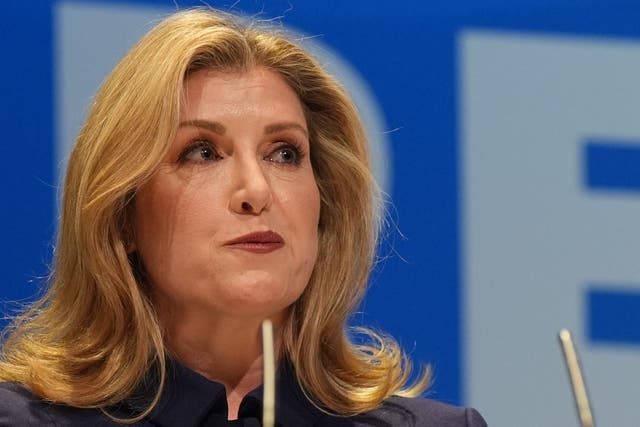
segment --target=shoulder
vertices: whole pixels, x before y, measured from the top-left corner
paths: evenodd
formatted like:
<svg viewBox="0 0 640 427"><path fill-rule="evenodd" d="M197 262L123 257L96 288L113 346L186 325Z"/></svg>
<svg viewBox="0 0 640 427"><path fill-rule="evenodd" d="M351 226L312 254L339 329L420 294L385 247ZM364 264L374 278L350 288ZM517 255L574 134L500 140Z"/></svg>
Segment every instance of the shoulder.
<svg viewBox="0 0 640 427"><path fill-rule="evenodd" d="M118 425L98 410L92 409L82 409L61 405L57 405L44 401L39 397L20 384L7 382L0 382L0 427L61 426L111 426Z"/></svg>
<svg viewBox="0 0 640 427"><path fill-rule="evenodd" d="M356 426L374 425L379 426L427 426L450 427L487 427L486 423L482 417L475 409L458 407L442 403L429 399L393 397L388 399L377 409L354 419Z"/></svg>
<svg viewBox="0 0 640 427"><path fill-rule="evenodd" d="M51 420L46 412L42 410L42 403L40 399L21 385L14 383L4 382L0 384L0 426L31 426L52 425Z"/></svg>

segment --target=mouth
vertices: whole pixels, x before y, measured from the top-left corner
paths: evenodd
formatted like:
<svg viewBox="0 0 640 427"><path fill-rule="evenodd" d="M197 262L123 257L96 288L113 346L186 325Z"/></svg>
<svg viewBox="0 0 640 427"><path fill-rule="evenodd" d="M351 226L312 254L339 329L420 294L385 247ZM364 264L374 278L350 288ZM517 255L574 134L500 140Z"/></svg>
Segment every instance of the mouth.
<svg viewBox="0 0 640 427"><path fill-rule="evenodd" d="M266 231L264 232L256 232L247 234L231 240L225 243L224 246L233 249L237 249L255 253L268 253L277 250L284 246L284 240L278 233L271 231Z"/></svg>

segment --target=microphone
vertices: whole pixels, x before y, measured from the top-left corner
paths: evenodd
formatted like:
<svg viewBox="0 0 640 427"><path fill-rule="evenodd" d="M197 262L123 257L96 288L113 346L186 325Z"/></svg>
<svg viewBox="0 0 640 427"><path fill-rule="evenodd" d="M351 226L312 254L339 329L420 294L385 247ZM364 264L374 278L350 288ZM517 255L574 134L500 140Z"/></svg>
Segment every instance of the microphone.
<svg viewBox="0 0 640 427"><path fill-rule="evenodd" d="M573 391L573 395L579 417L582 427L594 427L594 421L591 410L590 404L579 361L570 333L568 329L562 329L558 335L567 369L570 379Z"/></svg>
<svg viewBox="0 0 640 427"><path fill-rule="evenodd" d="M263 427L273 427L275 420L275 357L272 322L268 319L262 322L263 369L263 409L262 418Z"/></svg>

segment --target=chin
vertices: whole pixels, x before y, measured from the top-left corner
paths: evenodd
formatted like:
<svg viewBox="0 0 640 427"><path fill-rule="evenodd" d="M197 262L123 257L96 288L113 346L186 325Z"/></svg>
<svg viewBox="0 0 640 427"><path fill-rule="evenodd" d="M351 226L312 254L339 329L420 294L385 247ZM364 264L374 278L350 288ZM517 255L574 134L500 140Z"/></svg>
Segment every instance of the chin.
<svg viewBox="0 0 640 427"><path fill-rule="evenodd" d="M300 296L304 290L304 286L299 289L286 288L282 286L282 281L275 282L253 281L237 283L226 289L226 290L217 301L217 305L223 310L228 312L230 311L242 315L260 315L269 318L271 314L280 312L284 310L294 303Z"/></svg>

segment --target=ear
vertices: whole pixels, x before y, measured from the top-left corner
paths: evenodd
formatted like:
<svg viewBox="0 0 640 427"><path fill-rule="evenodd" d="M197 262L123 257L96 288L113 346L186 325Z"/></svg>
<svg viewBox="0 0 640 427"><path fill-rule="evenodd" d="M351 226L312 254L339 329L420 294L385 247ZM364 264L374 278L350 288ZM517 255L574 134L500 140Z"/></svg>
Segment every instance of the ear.
<svg viewBox="0 0 640 427"><path fill-rule="evenodd" d="M137 251L137 246L135 242L131 241L132 242L125 242L125 248L128 255L129 255Z"/></svg>
<svg viewBox="0 0 640 427"><path fill-rule="evenodd" d="M122 241L125 248L127 254L129 255L137 251L137 246L135 240L133 231L128 224L122 232Z"/></svg>
<svg viewBox="0 0 640 427"><path fill-rule="evenodd" d="M133 227L135 204L134 193L132 192L127 198L126 206L121 219L122 241L127 254L129 255L137 251L134 226Z"/></svg>

